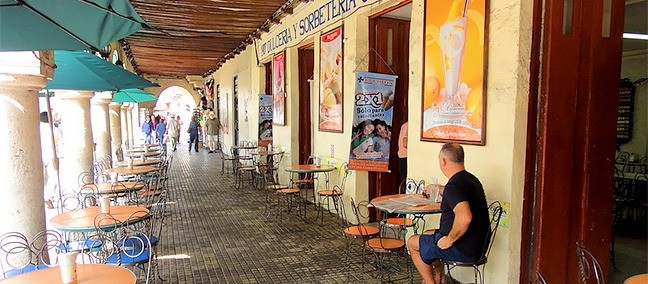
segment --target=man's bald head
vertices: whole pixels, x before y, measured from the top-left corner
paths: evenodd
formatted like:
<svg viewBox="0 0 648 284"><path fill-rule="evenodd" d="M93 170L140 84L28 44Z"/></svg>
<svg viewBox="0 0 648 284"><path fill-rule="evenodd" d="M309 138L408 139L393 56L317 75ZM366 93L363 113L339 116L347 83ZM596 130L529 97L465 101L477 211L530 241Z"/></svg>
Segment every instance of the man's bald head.
<svg viewBox="0 0 648 284"><path fill-rule="evenodd" d="M440 154L444 157L449 161L454 163L463 165L464 163L464 152L463 148L460 144L454 143L447 143L443 145L441 149Z"/></svg>

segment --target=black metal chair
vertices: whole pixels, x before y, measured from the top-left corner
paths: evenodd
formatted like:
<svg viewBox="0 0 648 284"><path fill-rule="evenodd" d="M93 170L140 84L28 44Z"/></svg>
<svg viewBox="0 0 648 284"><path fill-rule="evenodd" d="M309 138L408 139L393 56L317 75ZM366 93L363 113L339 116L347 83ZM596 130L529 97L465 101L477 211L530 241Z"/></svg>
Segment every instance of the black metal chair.
<svg viewBox="0 0 648 284"><path fill-rule="evenodd" d="M591 283L604 284L605 282L603 275L602 269L598 261L589 249L585 246L583 241L579 240L576 244L576 252L578 260L579 269L581 277L581 284Z"/></svg>
<svg viewBox="0 0 648 284"><path fill-rule="evenodd" d="M475 283L484 283L484 272L485 266L488 260L488 257L498 229L501 217L504 211L499 201L493 201L488 208L490 213L492 214L490 220L490 237L486 238L481 254L482 257L476 261L470 262L465 262L446 260L441 260L446 268L446 281L453 279L451 275L451 270L456 267L471 267L473 268Z"/></svg>

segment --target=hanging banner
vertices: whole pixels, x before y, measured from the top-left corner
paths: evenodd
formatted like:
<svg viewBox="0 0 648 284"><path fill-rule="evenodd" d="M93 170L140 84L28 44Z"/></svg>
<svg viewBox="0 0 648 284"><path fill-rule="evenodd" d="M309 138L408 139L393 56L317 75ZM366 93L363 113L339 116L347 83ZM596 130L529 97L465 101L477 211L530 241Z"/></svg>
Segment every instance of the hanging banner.
<svg viewBox="0 0 648 284"><path fill-rule="evenodd" d="M338 27L327 33L321 35L320 56L320 69L319 82L320 86L319 107L319 118L318 131L336 132L340 133L343 132L343 76L343 42L342 27Z"/></svg>
<svg viewBox="0 0 648 284"><path fill-rule="evenodd" d="M285 75L284 77L285 69L285 52L281 52L274 56L272 65L273 103L273 123L281 126L285 125L285 114L284 110L285 106Z"/></svg>
<svg viewBox="0 0 648 284"><path fill-rule="evenodd" d="M381 74L365 72L356 72L356 86L354 104L354 108L353 125L349 160L348 165L349 169L366 171L387 172L389 163L395 86L397 76L393 75Z"/></svg>
<svg viewBox="0 0 648 284"><path fill-rule="evenodd" d="M259 97L259 126L258 137L259 145L264 147L273 140L272 127L273 103L273 99L272 95L261 94Z"/></svg>

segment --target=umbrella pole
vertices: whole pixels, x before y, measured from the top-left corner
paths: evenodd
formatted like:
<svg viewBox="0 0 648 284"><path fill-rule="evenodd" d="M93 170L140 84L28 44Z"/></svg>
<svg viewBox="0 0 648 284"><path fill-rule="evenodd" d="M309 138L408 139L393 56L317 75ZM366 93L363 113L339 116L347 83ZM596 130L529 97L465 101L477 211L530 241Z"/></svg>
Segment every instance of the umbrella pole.
<svg viewBox="0 0 648 284"><path fill-rule="evenodd" d="M54 170L56 174L56 189L58 192L59 201L62 197L62 190L60 184L60 180L59 161L56 144L55 143L54 132L54 128L52 116L52 112L50 100L49 90L46 90L46 101L48 114L48 118L50 130L50 136L53 153L52 164Z"/></svg>

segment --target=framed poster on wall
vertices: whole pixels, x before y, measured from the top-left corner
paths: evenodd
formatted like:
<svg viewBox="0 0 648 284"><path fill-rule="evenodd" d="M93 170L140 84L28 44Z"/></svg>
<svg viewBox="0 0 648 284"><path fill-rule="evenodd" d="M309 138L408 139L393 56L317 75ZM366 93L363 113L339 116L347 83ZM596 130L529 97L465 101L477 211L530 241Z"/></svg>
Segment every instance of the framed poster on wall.
<svg viewBox="0 0 648 284"><path fill-rule="evenodd" d="M273 100L273 124L282 126L285 125L285 57L285 51L274 55L272 62L272 86L273 94L272 92Z"/></svg>
<svg viewBox="0 0 648 284"><path fill-rule="evenodd" d="M486 0L425 0L424 47L424 71L422 107L421 140L425 141L444 142L452 141L467 144L485 145L486 72L487 46L485 41L488 37L488 9Z"/></svg>
<svg viewBox="0 0 648 284"><path fill-rule="evenodd" d="M320 40L320 58L319 87L320 92L319 97L319 120L318 127L319 131L336 132L343 133L343 28L341 26L321 35Z"/></svg>

